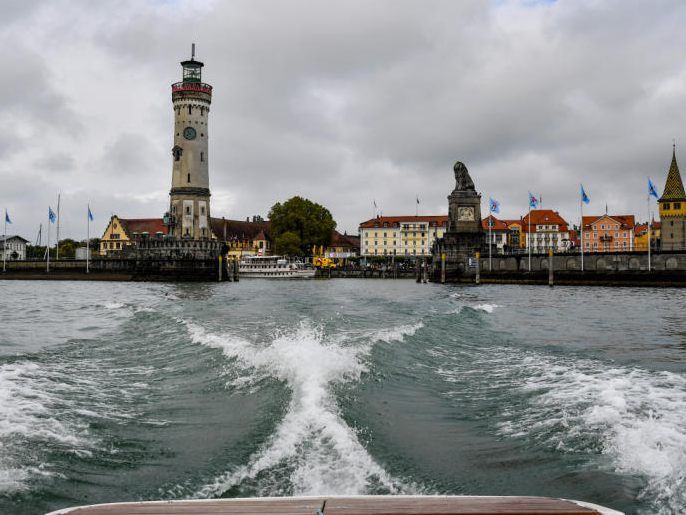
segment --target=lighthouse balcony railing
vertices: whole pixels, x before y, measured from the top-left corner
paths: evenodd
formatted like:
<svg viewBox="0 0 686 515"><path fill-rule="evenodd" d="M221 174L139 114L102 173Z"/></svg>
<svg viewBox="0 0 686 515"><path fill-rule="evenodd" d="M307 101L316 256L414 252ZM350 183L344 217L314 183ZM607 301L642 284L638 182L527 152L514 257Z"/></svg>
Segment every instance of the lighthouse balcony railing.
<svg viewBox="0 0 686 515"><path fill-rule="evenodd" d="M207 93L205 94L212 95L212 86L208 84L200 82L179 82L172 84L172 93L177 92L189 91Z"/></svg>

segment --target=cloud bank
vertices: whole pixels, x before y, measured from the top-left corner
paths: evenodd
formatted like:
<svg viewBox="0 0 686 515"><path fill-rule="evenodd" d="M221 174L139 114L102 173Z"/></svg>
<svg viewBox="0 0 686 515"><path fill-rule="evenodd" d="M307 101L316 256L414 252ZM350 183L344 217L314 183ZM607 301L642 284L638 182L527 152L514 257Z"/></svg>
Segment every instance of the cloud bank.
<svg viewBox="0 0 686 515"><path fill-rule="evenodd" d="M298 193L329 207L342 230L355 233L360 222L372 216L374 199L386 215L413 214L418 195L422 214L444 214L453 184L452 165L458 159L466 163L480 191L501 201L503 217L518 218L527 209L527 190L543 195L543 207L556 209L573 224L578 218L578 183L583 183L592 200L587 212L631 213L646 219L646 176L651 176L661 191L676 137L678 158L683 132L681 113L686 109L686 64L681 55L686 42L686 5L679 1L565 0L554 2L508 1L354 1L339 2L258 0L216 1L100 2L66 1L42 2L4 1L0 32L0 58L5 68L0 87L0 208L7 207L14 222L9 231L33 239L60 191L63 199L63 235L84 239L87 201L97 217L91 233L99 234L112 213L125 217L159 217L166 211L171 180L172 113L170 84L181 79L179 61L189 57L191 41L197 44L197 57L205 62L203 79L214 86L210 125L210 174L213 215L237 218L267 213L271 205Z"/></svg>

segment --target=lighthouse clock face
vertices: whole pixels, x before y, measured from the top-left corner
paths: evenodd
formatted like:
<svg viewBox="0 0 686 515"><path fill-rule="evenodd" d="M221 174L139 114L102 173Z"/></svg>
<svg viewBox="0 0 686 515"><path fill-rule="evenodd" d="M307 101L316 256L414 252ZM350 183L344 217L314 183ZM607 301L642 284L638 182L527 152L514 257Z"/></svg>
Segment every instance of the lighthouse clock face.
<svg viewBox="0 0 686 515"><path fill-rule="evenodd" d="M192 140L196 138L196 130L192 127L186 127L183 132L183 136L188 140Z"/></svg>

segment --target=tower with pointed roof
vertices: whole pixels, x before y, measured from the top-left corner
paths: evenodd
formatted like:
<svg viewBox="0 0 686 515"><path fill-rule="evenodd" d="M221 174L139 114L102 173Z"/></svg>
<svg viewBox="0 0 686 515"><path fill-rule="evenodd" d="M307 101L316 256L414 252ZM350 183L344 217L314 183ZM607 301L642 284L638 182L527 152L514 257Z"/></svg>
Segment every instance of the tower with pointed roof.
<svg viewBox="0 0 686 515"><path fill-rule="evenodd" d="M675 147L674 145L672 159L663 193L658 201L661 224L661 250L683 250L686 246L686 194L678 166L675 153Z"/></svg>

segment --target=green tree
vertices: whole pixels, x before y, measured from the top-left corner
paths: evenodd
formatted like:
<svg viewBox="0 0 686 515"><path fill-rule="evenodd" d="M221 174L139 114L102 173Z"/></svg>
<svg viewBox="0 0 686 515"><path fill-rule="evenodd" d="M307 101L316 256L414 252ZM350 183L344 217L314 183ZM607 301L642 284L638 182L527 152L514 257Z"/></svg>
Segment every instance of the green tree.
<svg viewBox="0 0 686 515"><path fill-rule="evenodd" d="M269 215L272 237L276 247L281 237L292 232L299 240L300 255L307 255L311 254L313 246L326 246L330 244L333 231L336 227L336 223L328 209L305 198L295 196L283 203L277 203L271 208ZM283 243L291 246L297 243L292 236L287 236Z"/></svg>
<svg viewBox="0 0 686 515"><path fill-rule="evenodd" d="M301 248L301 241L299 236L294 232L288 231L274 238L274 251L276 254L293 256L302 256L303 252Z"/></svg>

